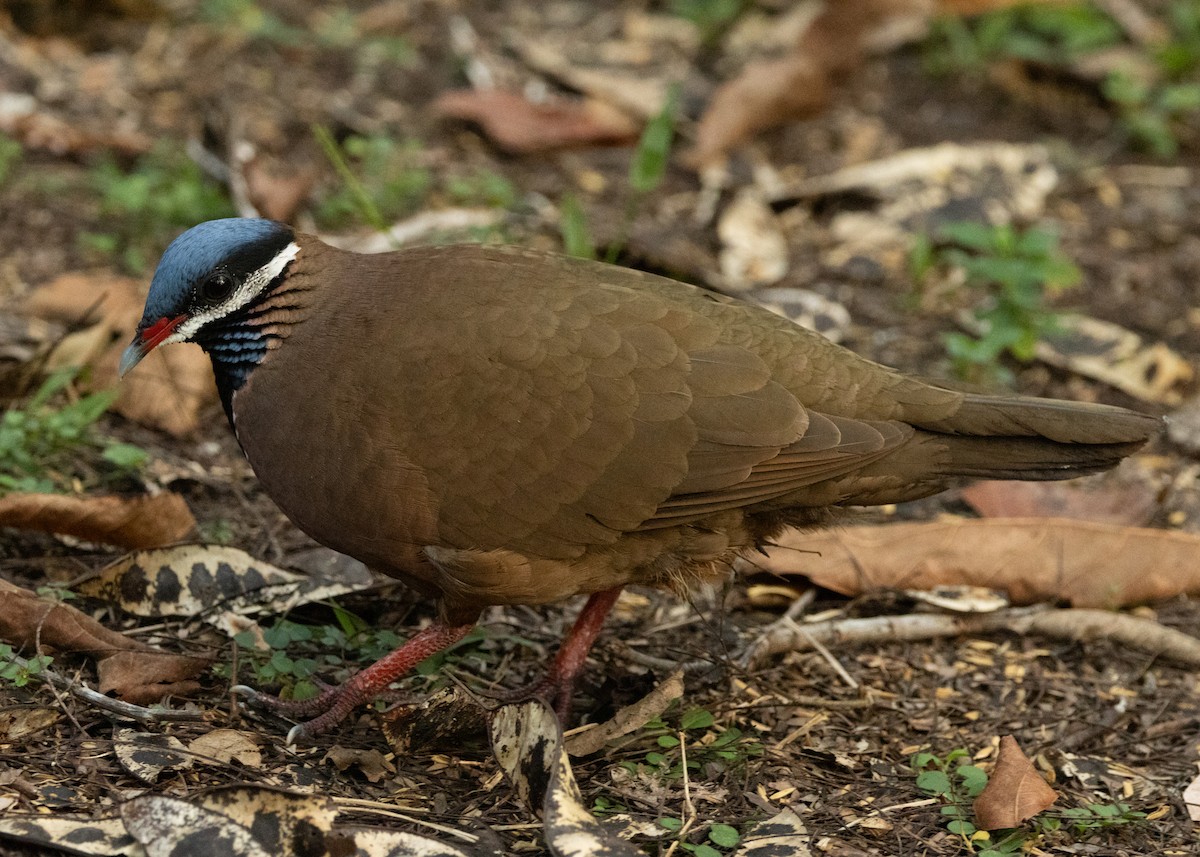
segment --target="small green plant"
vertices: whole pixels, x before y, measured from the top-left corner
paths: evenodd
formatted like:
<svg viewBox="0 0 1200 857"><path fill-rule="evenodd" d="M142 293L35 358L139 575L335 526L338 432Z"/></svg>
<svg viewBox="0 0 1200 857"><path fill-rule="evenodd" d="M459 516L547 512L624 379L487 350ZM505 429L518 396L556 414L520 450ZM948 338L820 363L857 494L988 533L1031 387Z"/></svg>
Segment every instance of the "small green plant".
<svg viewBox="0 0 1200 857"><path fill-rule="evenodd" d="M248 39L259 39L283 46L299 46L306 40L306 34L304 30L288 25L275 15L267 11L255 0L204 0L200 10L202 19L215 26L235 32Z"/></svg>
<svg viewBox="0 0 1200 857"><path fill-rule="evenodd" d="M564 249L568 255L593 260L597 258L596 248L590 234L585 214L577 196L571 192L563 196L560 205L559 227Z"/></svg>
<svg viewBox="0 0 1200 857"><path fill-rule="evenodd" d="M935 19L925 47L925 66L933 73L979 72L989 63L999 59L1012 58L1057 64L1119 44L1124 37L1120 26L1101 10L1090 4L1035 4L1006 8L967 19L957 15L950 15Z"/></svg>
<svg viewBox="0 0 1200 857"><path fill-rule="evenodd" d="M0 186L6 183L19 163L24 153L22 145L18 141L0 133Z"/></svg>
<svg viewBox="0 0 1200 857"><path fill-rule="evenodd" d="M679 84L673 84L661 109L648 123L640 137L630 165L629 182L632 193L629 198L619 240L608 247L607 262L615 262L626 243L638 210L646 196L660 186L665 176L674 137L680 91Z"/></svg>
<svg viewBox="0 0 1200 857"><path fill-rule="evenodd" d="M1025 852L1039 838L1064 832L1085 836L1107 828L1140 822L1146 818L1146 813L1134 811L1125 803L1105 804L1094 803L1055 812L1043 812L1029 821L1027 827L1001 831L995 837L990 831L978 829L973 820L972 802L982 793L988 781L987 772L968 762L970 755L966 749L958 748L942 757L930 752L922 752L913 756L911 766L917 774L916 785L923 792L941 801L941 813L950 832L960 837L965 848L979 857L1002 857Z"/></svg>
<svg viewBox="0 0 1200 857"><path fill-rule="evenodd" d="M446 193L454 202L464 205L478 205L491 208L511 208L517 201L516 190L508 179L498 173L487 170L480 170L468 176L450 176L445 179L444 186Z"/></svg>
<svg viewBox="0 0 1200 857"><path fill-rule="evenodd" d="M727 824L715 823L709 825L704 842L696 843L680 840L678 848L699 857L720 857L726 851L736 848L741 840L741 835L736 828ZM682 836L688 834L681 819L670 817L664 817L657 820L658 825L667 830Z"/></svg>
<svg viewBox="0 0 1200 857"><path fill-rule="evenodd" d="M912 766L917 773L916 785L919 789L942 801L941 813L947 820L947 829L952 833L961 837L966 845L971 845L978 830L971 820L971 803L983 790L987 783L987 774L977 766L961 762L969 759L970 755L967 750L960 748L949 752L944 758L929 752L918 753L913 757Z"/></svg>
<svg viewBox="0 0 1200 857"><path fill-rule="evenodd" d="M665 176L674 135L679 96L679 85L673 85L660 112L652 118L643 131L632 157L628 177L631 190L618 236L608 247L605 260L614 264L625 246L638 211L647 195L659 187ZM574 194L567 193L561 201L559 228L567 254L583 258L596 258L596 253L582 208Z"/></svg>
<svg viewBox="0 0 1200 857"><path fill-rule="evenodd" d="M1200 83L1182 82L1153 86L1139 80L1128 74L1115 72L1106 79L1103 88L1104 95L1118 110L1120 123L1135 144L1159 158L1171 158L1179 153L1180 144L1177 128L1179 123L1200 110Z"/></svg>
<svg viewBox="0 0 1200 857"><path fill-rule="evenodd" d="M315 677L320 671L333 673L376 661L404 642L394 631L374 628L353 613L331 603L336 624L312 625L281 618L261 633L269 649L265 651L256 648L256 638L252 630L235 635L235 641L242 649L243 662L250 666L256 685L281 685L284 697L300 700L310 698L319 692ZM453 646L424 660L414 671L421 676L431 676L446 662L456 662L485 638L485 631L477 628ZM228 665L219 665L216 672L226 678L230 677Z"/></svg>
<svg viewBox="0 0 1200 857"><path fill-rule="evenodd" d="M351 135L339 144L324 126L315 126L313 132L340 179L340 184L318 201L315 211L316 220L325 228L343 228L355 222L363 222L380 231L386 231L394 220L417 210L433 186L433 173L421 163L422 148L416 140L398 141L382 135L366 136Z"/></svg>
<svg viewBox="0 0 1200 857"><path fill-rule="evenodd" d="M23 406L10 408L0 418L0 494L10 491L35 492L58 492L71 490L83 458L94 458L97 451L101 460L101 477L119 478L135 473L147 459L146 451L128 444L108 441L100 436L94 425L115 399L116 391L95 392L56 408L49 403L77 376L77 369L68 369L52 374Z"/></svg>
<svg viewBox="0 0 1200 857"><path fill-rule="evenodd" d="M12 647L6 644L0 644L0 681L8 682L17 687L23 687L38 676L52 664L54 658L44 655L39 655L29 658L22 658L15 653Z"/></svg>
<svg viewBox="0 0 1200 857"><path fill-rule="evenodd" d="M606 797L599 796L594 799L591 811L597 817L601 818L624 813L629 811L628 807L624 804Z"/></svg>
<svg viewBox="0 0 1200 857"><path fill-rule="evenodd" d="M933 73L980 73L992 62L1004 59L1030 60L1053 67L1066 65L1086 55L1122 44L1124 37L1120 25L1095 4L1036 4L990 12L965 21L961 16L947 16L935 22L925 50L926 65ZM1168 5L1169 42L1147 50L1153 63L1150 75L1137 76L1127 71L1114 71L1101 84L1101 93L1115 111L1118 122L1133 144L1163 159L1179 154L1182 127L1200 114L1200 81L1195 78L1200 65L1200 6L1192 0L1176 0Z"/></svg>
<svg viewBox="0 0 1200 857"><path fill-rule="evenodd" d="M653 739L656 748L645 752L640 761L624 761L620 765L635 775L641 768L669 780L682 779L684 771L684 754L681 750L681 732L686 743L686 766L690 776L704 773L711 776L745 765L748 760L763 754L761 742L736 727L717 728L712 713L698 708L689 710L680 715L677 727L661 719L653 719L643 726L643 735L648 739Z"/></svg>
<svg viewBox="0 0 1200 857"><path fill-rule="evenodd" d="M235 215L234 210L223 187L206 177L195 163L180 149L165 143L161 143L138 159L132 169L125 170L110 157L102 158L89 172L89 183L99 198L101 220L108 225L107 231L82 233L80 239L85 247L104 256L117 259L129 273L142 274L149 263L180 230L201 221Z"/></svg>
<svg viewBox="0 0 1200 857"><path fill-rule="evenodd" d="M747 5L746 0L671 0L670 9L673 14L692 22L700 33L701 41L706 45L710 45L717 41L721 35L736 19Z"/></svg>
<svg viewBox="0 0 1200 857"><path fill-rule="evenodd" d="M955 369L961 376L977 380L1006 378L1010 375L997 361L1006 354L1024 363L1032 359L1039 339L1058 328L1058 315L1045 304L1048 296L1077 284L1081 277L1079 269L1059 251L1057 234L1039 227L1020 231L1008 225L994 226L972 222L956 222L939 227L935 242L923 237L916 242L910 255L910 268L915 280L920 283L935 266L946 265L962 269L965 286L984 295L972 313L980 331L977 336L951 332L942 337Z"/></svg>
<svg viewBox="0 0 1200 857"><path fill-rule="evenodd" d="M1146 819L1147 813L1132 810L1128 804L1121 802L1111 804L1090 803L1082 807L1068 808L1053 814L1045 813L1038 817L1036 821L1039 830L1046 833L1068 830L1078 836L1088 835L1097 831L1118 826L1139 823Z"/></svg>

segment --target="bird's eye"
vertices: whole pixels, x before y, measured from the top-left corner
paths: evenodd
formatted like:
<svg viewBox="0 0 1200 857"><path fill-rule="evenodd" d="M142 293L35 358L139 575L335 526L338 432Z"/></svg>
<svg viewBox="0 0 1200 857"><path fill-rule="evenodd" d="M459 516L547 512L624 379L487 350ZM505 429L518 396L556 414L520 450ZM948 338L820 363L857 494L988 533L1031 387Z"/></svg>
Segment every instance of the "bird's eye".
<svg viewBox="0 0 1200 857"><path fill-rule="evenodd" d="M234 279L225 274L214 274L202 282L199 289L199 296L205 303L216 304L228 298L233 292L235 285Z"/></svg>

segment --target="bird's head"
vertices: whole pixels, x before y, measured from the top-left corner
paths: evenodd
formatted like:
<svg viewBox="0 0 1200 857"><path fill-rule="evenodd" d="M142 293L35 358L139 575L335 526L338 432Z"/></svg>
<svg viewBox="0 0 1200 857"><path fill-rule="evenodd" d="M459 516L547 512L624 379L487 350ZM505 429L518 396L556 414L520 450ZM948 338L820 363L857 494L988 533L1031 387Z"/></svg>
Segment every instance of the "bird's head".
<svg viewBox="0 0 1200 857"><path fill-rule="evenodd" d="M292 229L283 224L269 220L229 218L205 222L190 229L175 239L166 250L155 272L134 340L121 357L120 374L124 375L158 345L195 340L208 325L228 316L255 300L282 272L299 251Z"/></svg>

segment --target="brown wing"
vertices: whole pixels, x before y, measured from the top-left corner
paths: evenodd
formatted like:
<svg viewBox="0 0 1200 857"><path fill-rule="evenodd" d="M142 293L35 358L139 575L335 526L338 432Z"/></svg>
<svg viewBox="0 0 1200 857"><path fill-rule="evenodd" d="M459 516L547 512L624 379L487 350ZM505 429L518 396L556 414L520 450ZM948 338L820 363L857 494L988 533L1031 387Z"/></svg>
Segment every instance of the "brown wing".
<svg viewBox="0 0 1200 857"><path fill-rule="evenodd" d="M776 497L872 461L907 437L908 426L811 412L780 379L772 355L794 360L799 351L781 338L807 340L790 323L755 325L744 314L769 315L751 307L714 300L699 290L636 272L514 250L454 248L453 277L440 262L445 250L406 251L412 283L397 295L398 306L377 312L391 324L396 353L372 371L388 375L387 389L396 397L381 412L404 416L391 430L438 496L438 534L445 544L460 548L506 548L537 557L568 558L634 530L666 526ZM765 347L744 335L747 329L766 337ZM813 335L815 348L835 347Z"/></svg>

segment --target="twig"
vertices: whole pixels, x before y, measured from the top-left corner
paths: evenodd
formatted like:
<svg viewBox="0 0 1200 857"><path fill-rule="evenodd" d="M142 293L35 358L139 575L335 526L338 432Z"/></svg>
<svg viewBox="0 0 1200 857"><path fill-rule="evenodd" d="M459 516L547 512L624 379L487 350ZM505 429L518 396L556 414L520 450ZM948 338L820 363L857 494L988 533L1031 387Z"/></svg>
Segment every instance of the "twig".
<svg viewBox="0 0 1200 857"><path fill-rule="evenodd" d="M69 679L48 668L37 670L31 667L28 660L14 654L9 656L9 660L28 672L31 677L39 679L55 688L66 691L92 706L137 722L197 722L209 719L207 713L162 709L153 709L117 700Z"/></svg>
<svg viewBox="0 0 1200 857"><path fill-rule="evenodd" d="M767 641L775 626L790 622L794 625L796 620L807 611L815 599L816 587L810 587L795 598L782 617L762 632L745 651L738 661L743 668L747 668L761 661L763 657L762 651L767 645Z"/></svg>
<svg viewBox="0 0 1200 857"><path fill-rule="evenodd" d="M753 659L741 658L750 668L773 654L811 649L814 640L827 645L908 640L921 640L998 631L1006 631L1022 635L1036 634L1079 641L1107 639L1141 651L1166 657L1185 665L1200 666L1200 640L1150 620L1103 610L1072 608L1057 610L1036 606L979 614L957 615L925 614L840 620L799 625L792 628L776 623L768 631L765 644L751 652Z"/></svg>

